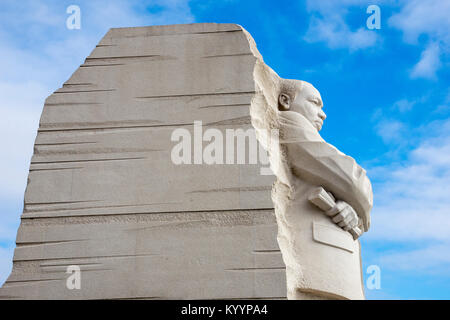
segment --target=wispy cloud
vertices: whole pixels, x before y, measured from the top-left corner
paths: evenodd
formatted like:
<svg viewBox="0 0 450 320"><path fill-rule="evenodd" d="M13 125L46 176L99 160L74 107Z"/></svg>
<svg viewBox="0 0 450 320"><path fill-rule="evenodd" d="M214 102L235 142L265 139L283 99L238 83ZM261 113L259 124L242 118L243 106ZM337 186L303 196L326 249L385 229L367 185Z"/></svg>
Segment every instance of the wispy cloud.
<svg viewBox="0 0 450 320"><path fill-rule="evenodd" d="M423 51L418 63L414 67L411 73L411 78L421 78L434 79L437 71L441 66L440 58L447 57L450 50L450 21L448 17L450 10L450 2L438 0L413 0L411 1L402 1L403 6L399 12L390 17L388 22L390 26L400 29L403 33L405 42L413 44L418 44L420 36L425 36L429 46Z"/></svg>
<svg viewBox="0 0 450 320"><path fill-rule="evenodd" d="M395 251L382 258L383 263L404 268L411 268L420 264L422 272L438 269L450 263L449 258L443 258L443 254L450 257L450 199L448 195L448 186L450 182L450 120L433 123L419 130L429 132L417 146L410 151L405 161L392 163L382 167L369 168L369 174L375 182L374 187L376 197L372 217L372 228L366 237L371 240L379 240L385 243L391 242L408 243L414 246L421 246L417 249ZM408 139L408 135L419 134L417 130L402 135L402 139Z"/></svg>
<svg viewBox="0 0 450 320"><path fill-rule="evenodd" d="M405 252L398 252L387 254L380 259L380 262L387 268L399 271L414 271L415 273L442 274L450 275L450 248L449 243L442 243L444 244L430 245L425 248L422 248Z"/></svg>
<svg viewBox="0 0 450 320"><path fill-rule="evenodd" d="M386 13L385 8L394 9L399 8L399 10L387 19L387 27L402 30L404 42L411 44L418 45L420 36L425 36L427 44L417 62L412 68L410 74L411 78L417 78L436 79L436 73L442 66L442 58L446 59L450 50L450 19L447 18L450 11L450 1L426 0L398 1L381 0L370 3L380 5L382 14ZM310 15L309 27L303 39L309 42L323 42L331 49L346 49L353 51L370 48L381 43L383 39L377 32L366 28L364 19L359 27L351 28L347 20L350 10L354 8L365 10L369 4L367 1L357 0L334 1L330 0L308 0L306 8Z"/></svg>
<svg viewBox="0 0 450 320"><path fill-rule="evenodd" d="M377 133L383 140L387 144L399 142L403 139L403 135L406 129L405 124L397 120L383 119L385 120L380 121L376 126Z"/></svg>
<svg viewBox="0 0 450 320"><path fill-rule="evenodd" d="M440 49L438 43L431 43L422 53L421 57L419 61L413 68L411 72L411 78L419 78L436 79L436 71L440 68L441 64L440 57Z"/></svg>
<svg viewBox="0 0 450 320"><path fill-rule="evenodd" d="M310 1L307 1L307 9L311 16L309 26L304 39L309 42L324 42L332 49L340 49L344 48L353 51L374 46L379 41L379 37L376 32L366 29L365 20L361 20L361 26L355 30L351 30L345 19L349 8L356 5L361 7L361 10L365 10L364 4L367 6L366 2L357 0L337 1L330 1L326 0L318 1Z"/></svg>
<svg viewBox="0 0 450 320"><path fill-rule="evenodd" d="M405 41L411 43L417 43L418 39L420 35L426 35L432 38L448 43L450 40L450 35L448 31L450 28L450 21L448 18L448 14L450 11L450 2L439 0L410 0L406 1L401 1L402 6L400 11L389 18L388 24L403 31Z"/></svg>
<svg viewBox="0 0 450 320"><path fill-rule="evenodd" d="M400 112L404 112L411 111L414 106L417 103L414 101L410 101L407 99L402 99L395 102L393 107Z"/></svg>

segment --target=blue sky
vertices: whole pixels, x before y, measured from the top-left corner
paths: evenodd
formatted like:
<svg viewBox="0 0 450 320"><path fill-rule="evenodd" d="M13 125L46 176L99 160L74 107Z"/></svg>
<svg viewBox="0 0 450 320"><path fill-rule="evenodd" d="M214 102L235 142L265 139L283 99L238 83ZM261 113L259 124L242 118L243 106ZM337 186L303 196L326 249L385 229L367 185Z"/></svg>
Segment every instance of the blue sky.
<svg viewBox="0 0 450 320"><path fill-rule="evenodd" d="M449 58L450 50L450 1L433 0L387 1L332 0L298 1L168 0L132 1L47 1L27 0L19 1L2 0L0 4L0 149L2 153L0 160L0 283L4 282L10 271L16 233L20 220L29 164L44 99L63 84L83 61L110 27L121 27L200 22L228 22L240 24L252 34L265 61L282 77L306 80L318 88L324 100L324 109L328 116L321 134L325 139L353 157L366 168L374 186L374 205L371 230L362 237L364 272L369 265L378 265L381 270L381 290L365 290L368 299L450 299L450 126ZM66 7L75 3L81 7L81 30L66 29ZM368 30L366 7L375 3L381 8L381 30Z"/></svg>

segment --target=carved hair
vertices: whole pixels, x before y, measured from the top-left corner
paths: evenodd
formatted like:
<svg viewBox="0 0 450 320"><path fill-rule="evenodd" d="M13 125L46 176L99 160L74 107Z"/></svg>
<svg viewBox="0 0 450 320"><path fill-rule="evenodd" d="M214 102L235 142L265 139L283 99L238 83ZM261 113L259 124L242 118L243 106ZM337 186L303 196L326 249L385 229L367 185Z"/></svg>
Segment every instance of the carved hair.
<svg viewBox="0 0 450 320"><path fill-rule="evenodd" d="M299 80L295 80L279 78L279 94L285 94L289 96L292 102L296 97L298 93L299 92L300 92L303 86L303 81Z"/></svg>

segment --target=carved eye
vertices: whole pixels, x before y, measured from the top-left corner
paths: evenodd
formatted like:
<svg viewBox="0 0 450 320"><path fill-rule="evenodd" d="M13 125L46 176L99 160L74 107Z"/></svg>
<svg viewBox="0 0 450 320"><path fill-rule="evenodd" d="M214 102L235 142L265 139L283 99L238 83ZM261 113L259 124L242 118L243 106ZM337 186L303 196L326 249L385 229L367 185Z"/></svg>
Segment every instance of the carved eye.
<svg viewBox="0 0 450 320"><path fill-rule="evenodd" d="M315 98L310 99L311 102L318 106L320 106L320 104L319 99Z"/></svg>

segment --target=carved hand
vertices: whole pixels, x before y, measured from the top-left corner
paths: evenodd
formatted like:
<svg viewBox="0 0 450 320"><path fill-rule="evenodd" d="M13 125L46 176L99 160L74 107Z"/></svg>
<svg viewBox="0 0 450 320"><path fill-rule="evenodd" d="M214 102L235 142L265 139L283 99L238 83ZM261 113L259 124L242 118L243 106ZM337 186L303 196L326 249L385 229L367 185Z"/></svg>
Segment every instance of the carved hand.
<svg viewBox="0 0 450 320"><path fill-rule="evenodd" d="M333 221L346 231L347 231L352 235L354 240L363 234L361 226L362 222L359 218L353 207L344 201L336 200L332 194L321 187L319 187L310 194L309 199L310 202L325 212L326 215L330 217Z"/></svg>
<svg viewBox="0 0 450 320"><path fill-rule="evenodd" d="M342 228L346 231L349 231L352 235L354 239L357 239L362 233L359 227L360 221L357 214L353 208L349 204L344 201L337 201L335 206L326 212L328 216L332 217L332 221Z"/></svg>

